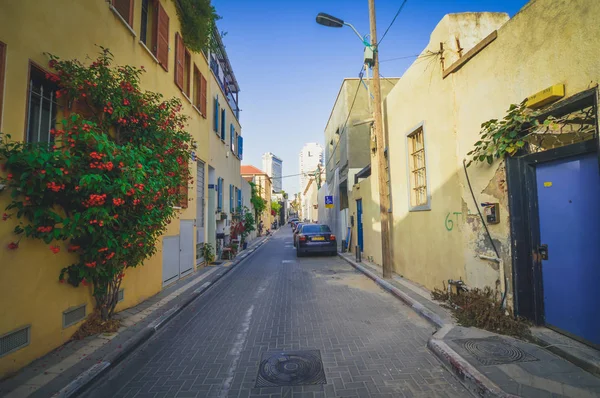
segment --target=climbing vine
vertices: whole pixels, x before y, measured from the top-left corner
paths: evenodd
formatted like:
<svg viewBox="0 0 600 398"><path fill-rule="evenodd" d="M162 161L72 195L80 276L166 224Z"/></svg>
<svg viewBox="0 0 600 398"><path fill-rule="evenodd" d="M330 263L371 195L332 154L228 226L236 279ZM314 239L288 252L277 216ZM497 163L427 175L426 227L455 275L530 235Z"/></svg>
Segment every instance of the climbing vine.
<svg viewBox="0 0 600 398"><path fill-rule="evenodd" d="M181 26L183 39L186 47L191 51L198 52L210 48L212 44L211 37L216 25L216 21L221 18L216 12L215 8L211 4L211 0L175 0L178 16Z"/></svg>
<svg viewBox="0 0 600 398"><path fill-rule="evenodd" d="M103 48L98 58L87 66L76 60L63 60L50 55L49 67L54 71L45 77L56 83L59 89L56 93L63 118L51 132L51 143L30 143L13 141L6 134L0 143L0 164L7 176L0 179L10 191L11 198L2 220L16 219L15 240L5 249L18 250L22 237L43 240L54 254L64 251L77 255L75 261L61 270L59 281L76 287L92 285L97 308L104 320L111 318L118 299L118 293L126 269L139 266L156 252L156 243L175 214L174 208L187 198L181 187L187 187L189 176L187 169L193 139L184 129L186 118L180 111L181 105L178 99L163 100L161 94L140 90L140 79L143 69L130 66L112 67L112 53Z"/></svg>
<svg viewBox="0 0 600 398"><path fill-rule="evenodd" d="M543 116L541 111L527 108L525 100L520 104L511 104L504 119L493 119L481 124L480 139L474 144L475 148L466 154L472 158L468 161L467 166L474 162L485 162L492 164L495 159L502 159L508 156L512 156L522 149L531 152L562 146L590 139L596 135L595 126L595 108L591 106L557 117L550 115Z"/></svg>

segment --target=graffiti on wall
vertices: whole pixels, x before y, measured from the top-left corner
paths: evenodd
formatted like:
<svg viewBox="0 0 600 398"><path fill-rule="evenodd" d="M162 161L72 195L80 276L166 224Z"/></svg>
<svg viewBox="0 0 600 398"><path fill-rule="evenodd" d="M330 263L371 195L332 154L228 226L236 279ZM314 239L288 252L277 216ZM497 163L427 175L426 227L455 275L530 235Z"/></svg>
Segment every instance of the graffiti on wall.
<svg viewBox="0 0 600 398"><path fill-rule="evenodd" d="M449 212L446 217L445 220L445 226L446 230L450 232L451 231L453 230L455 226L455 221L458 226L459 220L459 216L461 216L463 212Z"/></svg>

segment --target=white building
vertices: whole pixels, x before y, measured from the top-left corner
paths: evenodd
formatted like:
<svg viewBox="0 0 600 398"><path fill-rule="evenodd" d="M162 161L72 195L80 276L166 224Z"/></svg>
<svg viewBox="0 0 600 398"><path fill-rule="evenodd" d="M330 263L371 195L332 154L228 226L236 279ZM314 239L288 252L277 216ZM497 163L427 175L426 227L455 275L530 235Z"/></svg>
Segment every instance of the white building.
<svg viewBox="0 0 600 398"><path fill-rule="evenodd" d="M272 182L272 191L278 193L282 191L282 165L283 161L271 152L267 152L262 155L262 170L271 178Z"/></svg>
<svg viewBox="0 0 600 398"><path fill-rule="evenodd" d="M317 143L306 143L303 147L300 153L299 159L300 167L300 189L303 190L307 185L309 178L308 173L314 173L318 167L318 166L323 164L323 150L322 146Z"/></svg>

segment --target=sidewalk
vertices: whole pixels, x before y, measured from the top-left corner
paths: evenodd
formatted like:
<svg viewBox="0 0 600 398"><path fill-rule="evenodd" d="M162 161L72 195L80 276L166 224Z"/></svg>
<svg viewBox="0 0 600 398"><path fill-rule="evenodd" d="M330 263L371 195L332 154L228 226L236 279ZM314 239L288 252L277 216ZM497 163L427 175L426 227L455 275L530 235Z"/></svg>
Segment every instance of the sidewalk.
<svg viewBox="0 0 600 398"><path fill-rule="evenodd" d="M12 377L0 382L0 396L8 398L37 397L68 397L74 395L101 374L123 359L160 329L172 318L198 297L213 284L253 253L268 240L265 236L253 240L246 250L239 252L235 259L216 265L207 266L184 278L170 285L154 296L136 306L123 311L115 315L122 321L120 330L115 333L92 336L80 341L71 341L53 351L22 369Z"/></svg>
<svg viewBox="0 0 600 398"><path fill-rule="evenodd" d="M597 375L600 361L600 353L586 346L563 337L556 337L557 333L544 328L533 328L534 341L539 344L524 341L474 328L467 328L456 325L451 314L432 299L428 290L396 275L392 280L383 280L381 267L368 261L356 262L352 254L344 253L339 256L373 280L383 288L404 302L439 329L428 341L428 346L448 369L477 397L600 397L600 379ZM568 360L555 354L565 356Z"/></svg>

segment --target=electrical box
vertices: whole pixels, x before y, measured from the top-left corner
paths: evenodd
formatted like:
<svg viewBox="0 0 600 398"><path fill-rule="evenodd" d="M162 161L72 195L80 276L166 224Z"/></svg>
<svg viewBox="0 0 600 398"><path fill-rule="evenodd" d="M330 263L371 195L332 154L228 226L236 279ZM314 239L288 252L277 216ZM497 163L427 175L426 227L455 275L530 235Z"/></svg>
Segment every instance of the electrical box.
<svg viewBox="0 0 600 398"><path fill-rule="evenodd" d="M499 211L499 203L485 203L485 208L486 220L488 224L497 224L500 222Z"/></svg>
<svg viewBox="0 0 600 398"><path fill-rule="evenodd" d="M374 63L374 53L372 48L368 46L366 46L364 52L364 64L366 64L372 67Z"/></svg>

